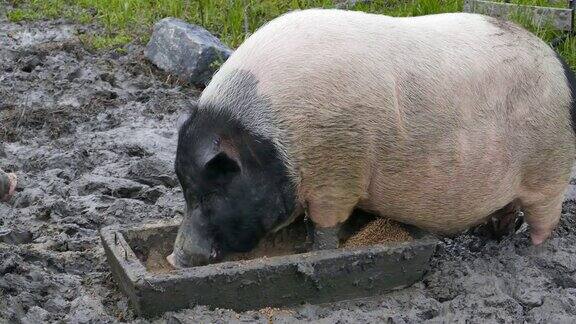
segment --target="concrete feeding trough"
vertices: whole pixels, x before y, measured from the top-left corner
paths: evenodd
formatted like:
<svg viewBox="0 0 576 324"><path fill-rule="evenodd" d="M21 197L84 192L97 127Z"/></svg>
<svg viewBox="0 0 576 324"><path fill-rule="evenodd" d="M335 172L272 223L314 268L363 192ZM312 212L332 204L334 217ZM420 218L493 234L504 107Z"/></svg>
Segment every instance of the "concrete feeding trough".
<svg viewBox="0 0 576 324"><path fill-rule="evenodd" d="M136 228L117 226L106 227L101 230L101 237L113 276L123 292L127 295L137 314L148 317L158 316L165 312L200 305L231 309L239 311L269 307L284 307L307 303L317 304L355 298L366 297L409 286L421 279L427 270L437 242L435 238L420 231L406 227L412 238L410 241L380 244L369 246L299 253L298 246L306 238L306 228L301 221L292 225L259 245L270 249L263 258L256 254L232 256L224 262L191 268L174 270L170 268L164 257L171 252L179 225L162 223L146 225ZM347 226L348 235L367 223L361 216Z"/></svg>

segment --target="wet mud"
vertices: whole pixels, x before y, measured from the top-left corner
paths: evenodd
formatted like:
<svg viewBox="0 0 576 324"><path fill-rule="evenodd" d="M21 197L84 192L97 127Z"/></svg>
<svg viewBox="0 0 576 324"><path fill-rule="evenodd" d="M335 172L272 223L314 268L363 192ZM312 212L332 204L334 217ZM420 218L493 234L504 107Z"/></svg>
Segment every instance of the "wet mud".
<svg viewBox="0 0 576 324"><path fill-rule="evenodd" d="M84 323L150 322L136 317L111 276L98 235L99 228L113 224L139 225L157 220L178 221L182 215L184 202L173 171L177 117L198 94L198 90L173 83L142 58L143 46L129 46L126 54L88 52L79 40L79 34L99 27L71 25L61 21L45 21L16 24L8 22L0 9L0 168L17 173L20 179L15 197L7 204L0 204L0 322L17 323L59 322ZM232 311L199 306L177 312L167 313L151 322L158 323L234 322L285 323L315 321L325 323L369 322L412 323L456 321L474 323L501 322L572 322L576 317L576 203L569 199L564 206L562 219L552 239L540 247L531 247L526 231L497 242L473 233L443 239L433 259L431 269L423 281L411 287L377 297L322 305L303 305L287 310L268 309L238 313Z"/></svg>

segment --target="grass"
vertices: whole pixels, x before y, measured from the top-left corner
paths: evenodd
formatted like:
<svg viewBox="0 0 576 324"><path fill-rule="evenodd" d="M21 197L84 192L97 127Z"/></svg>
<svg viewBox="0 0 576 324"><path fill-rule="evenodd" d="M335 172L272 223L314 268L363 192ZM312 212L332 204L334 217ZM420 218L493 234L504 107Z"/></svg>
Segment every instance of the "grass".
<svg viewBox="0 0 576 324"><path fill-rule="evenodd" d="M459 0L419 0L376 0L368 2L358 2L350 9L379 14L404 17L425 15L439 13L462 11L463 1Z"/></svg>
<svg viewBox="0 0 576 324"><path fill-rule="evenodd" d="M124 46L132 41L132 37L128 35L124 34L104 35L99 35L89 34L87 35L81 35L80 39L84 45L86 47L90 50L94 51L110 49L113 49L120 53L124 53L126 51Z"/></svg>
<svg viewBox="0 0 576 324"><path fill-rule="evenodd" d="M76 1L68 0L12 0L11 3L16 8L6 13L9 20L14 22L40 20L45 19L56 19L61 18L80 23L87 23L93 20L88 11L74 5Z"/></svg>
<svg viewBox="0 0 576 324"><path fill-rule="evenodd" d="M512 0L508 3L532 6L550 7L559 8L568 8L568 1L566 0L551 1L549 0ZM502 0L491 0L489 1L500 2L506 2L508 1Z"/></svg>
<svg viewBox="0 0 576 324"><path fill-rule="evenodd" d="M177 17L189 22L203 26L232 48L239 46L251 33L268 21L290 10L315 7L332 8L337 4L332 0L10 0L14 8L8 12L8 17L12 22L61 18L80 23L99 23L104 29L98 33L83 36L82 41L93 50L110 49L122 50L126 44L132 41L143 43L148 41L152 25L160 19L168 16ZM415 16L446 12L462 12L463 0L374 0L369 2L359 1L349 9L394 16ZM517 15L511 18L524 26L549 43L562 35L547 25L535 26L528 17ZM576 69L576 39L571 36L558 43L556 48L572 68ZM512 0L511 3L545 6L564 6L563 2L552 2L548 0Z"/></svg>

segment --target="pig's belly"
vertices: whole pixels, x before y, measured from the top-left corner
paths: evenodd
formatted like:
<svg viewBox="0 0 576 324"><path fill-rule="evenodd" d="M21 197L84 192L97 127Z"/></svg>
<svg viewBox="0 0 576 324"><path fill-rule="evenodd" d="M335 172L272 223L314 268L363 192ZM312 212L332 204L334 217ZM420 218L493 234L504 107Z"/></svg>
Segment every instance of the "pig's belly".
<svg viewBox="0 0 576 324"><path fill-rule="evenodd" d="M404 169L388 170L384 168L375 168L368 190L368 198L360 202L359 207L396 220L434 232L448 234L458 232L482 222L493 212L503 207L515 199L520 185L520 173L518 168L493 161L487 161L483 164L480 158L475 164L454 166L449 163L435 163L429 160L418 163L408 163Z"/></svg>

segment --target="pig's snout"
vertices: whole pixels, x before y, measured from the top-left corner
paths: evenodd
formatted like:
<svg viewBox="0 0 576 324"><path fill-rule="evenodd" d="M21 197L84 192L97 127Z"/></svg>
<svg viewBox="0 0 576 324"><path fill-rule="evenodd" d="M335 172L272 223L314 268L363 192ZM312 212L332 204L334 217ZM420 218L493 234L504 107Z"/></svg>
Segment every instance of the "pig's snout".
<svg viewBox="0 0 576 324"><path fill-rule="evenodd" d="M189 211L183 220L179 228L174 245L173 253L167 257L167 261L175 268L181 268L205 265L209 263L212 255L214 246L212 237L205 221L199 209L195 209Z"/></svg>
<svg viewBox="0 0 576 324"><path fill-rule="evenodd" d="M189 255L180 251L175 251L166 258L172 267L179 269L179 268L183 268L197 266L205 265L210 263L210 258L207 256L199 254Z"/></svg>
<svg viewBox="0 0 576 324"><path fill-rule="evenodd" d="M177 268L184 268L188 267L199 266L220 261L222 257L222 253L220 249L215 246L213 246L209 255L197 254L193 254L191 255L181 250L174 250L173 253L166 257L166 259L172 267Z"/></svg>
<svg viewBox="0 0 576 324"><path fill-rule="evenodd" d="M221 261L223 255L222 250L217 244L213 243L209 253L204 254L196 252L186 251L180 246L176 246L172 253L165 258L173 268L184 268L189 267L200 266Z"/></svg>
<svg viewBox="0 0 576 324"><path fill-rule="evenodd" d="M202 259L203 258L196 258L196 259L198 263L194 263L191 259L192 258L183 257L182 253L173 252L172 254L171 254L166 258L170 265L175 268L178 269L201 265L204 263Z"/></svg>

